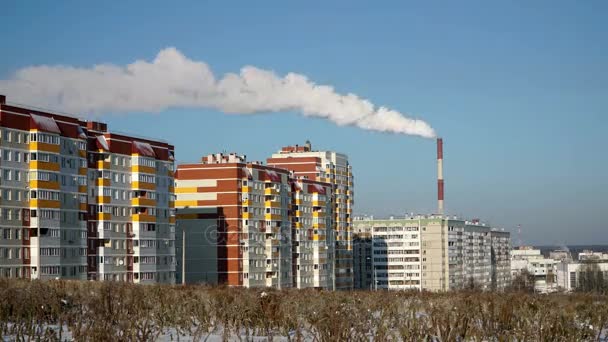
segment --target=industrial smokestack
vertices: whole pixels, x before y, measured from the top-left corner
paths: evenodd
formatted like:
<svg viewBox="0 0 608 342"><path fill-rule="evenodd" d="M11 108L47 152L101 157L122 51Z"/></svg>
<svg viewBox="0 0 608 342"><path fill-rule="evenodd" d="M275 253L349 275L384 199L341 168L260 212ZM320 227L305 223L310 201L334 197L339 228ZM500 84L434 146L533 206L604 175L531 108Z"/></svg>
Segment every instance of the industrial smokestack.
<svg viewBox="0 0 608 342"><path fill-rule="evenodd" d="M438 137L437 142L437 155L438 177L438 212L440 215L444 215L444 190L443 167L443 139Z"/></svg>

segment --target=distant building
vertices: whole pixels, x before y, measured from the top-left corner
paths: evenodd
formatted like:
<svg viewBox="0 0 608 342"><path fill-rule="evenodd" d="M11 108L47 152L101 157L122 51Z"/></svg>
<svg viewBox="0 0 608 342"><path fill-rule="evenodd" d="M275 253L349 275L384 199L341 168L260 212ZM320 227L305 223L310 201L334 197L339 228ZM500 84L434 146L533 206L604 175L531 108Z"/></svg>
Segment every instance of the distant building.
<svg viewBox="0 0 608 342"><path fill-rule="evenodd" d="M584 261L581 260L577 261L563 261L557 264L557 286L561 289L568 292L576 290L579 286L583 286L585 281L589 278L587 272L591 272L593 278L596 278L592 281L603 282L605 287L608 280L608 260Z"/></svg>
<svg viewBox="0 0 608 342"><path fill-rule="evenodd" d="M539 249L535 249L527 246L521 246L511 251L511 269L512 279L522 276L526 276L531 279L522 279L526 281L533 281L534 290L543 293L553 292L557 290L557 267L558 261L551 258L545 258Z"/></svg>
<svg viewBox="0 0 608 342"><path fill-rule="evenodd" d="M558 261L572 261L572 256L569 250L565 249L557 249L559 250L550 251L549 256L549 258Z"/></svg>
<svg viewBox="0 0 608 342"><path fill-rule="evenodd" d="M331 151L321 151L313 150L308 140L304 146L286 146L266 160L269 166L287 169L293 172L295 176L328 183L332 186L331 195L334 207L332 222L332 228L335 232L335 283L336 289L353 289L352 229L352 209L354 202L354 180L351 166L346 155Z"/></svg>
<svg viewBox="0 0 608 342"><path fill-rule="evenodd" d="M585 251L579 253L577 258L581 261L608 261L608 253L600 252L596 252L589 250L583 250Z"/></svg>
<svg viewBox="0 0 608 342"><path fill-rule="evenodd" d="M509 252L510 237L508 232L497 231L477 221L467 221L438 215L413 216L402 219L363 219L354 221L355 231L370 231L372 239L372 267L371 276L374 288L389 289L411 289L437 291L443 291L473 287L484 289L504 289L510 282ZM355 279L368 278L368 273L364 276L355 275Z"/></svg>

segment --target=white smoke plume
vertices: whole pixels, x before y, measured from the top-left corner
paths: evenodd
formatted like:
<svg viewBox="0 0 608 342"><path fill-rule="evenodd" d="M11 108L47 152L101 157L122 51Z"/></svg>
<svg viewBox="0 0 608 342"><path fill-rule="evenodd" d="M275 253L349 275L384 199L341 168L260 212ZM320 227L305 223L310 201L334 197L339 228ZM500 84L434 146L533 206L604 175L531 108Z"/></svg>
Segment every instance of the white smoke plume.
<svg viewBox="0 0 608 342"><path fill-rule="evenodd" d="M212 108L226 113L243 114L292 111L299 112L306 116L325 118L339 125L352 125L368 130L422 136L430 139L436 134L429 124L421 120L409 118L398 112L384 107L376 107L369 101L350 93L346 95L338 94L332 86L315 84L303 75L291 72L281 78L273 72L250 66L243 67L239 74L229 73L218 80L206 63L189 59L175 48L167 48L160 51L152 62L139 60L125 66L119 66L108 64L96 65L91 68L78 68L67 66L32 66L18 70L10 80L0 80L0 93L7 95L9 101L24 103L75 113L99 113L104 111L123 112L157 112L170 108Z"/></svg>

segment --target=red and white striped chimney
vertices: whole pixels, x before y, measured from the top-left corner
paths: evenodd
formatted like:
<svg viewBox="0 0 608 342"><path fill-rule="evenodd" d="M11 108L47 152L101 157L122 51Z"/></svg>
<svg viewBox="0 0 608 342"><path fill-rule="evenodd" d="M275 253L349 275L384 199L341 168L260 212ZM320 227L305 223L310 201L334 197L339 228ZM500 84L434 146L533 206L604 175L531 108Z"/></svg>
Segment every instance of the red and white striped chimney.
<svg viewBox="0 0 608 342"><path fill-rule="evenodd" d="M444 215L444 190L443 167L443 139L438 137L437 142L437 155L438 177L438 212L440 215Z"/></svg>

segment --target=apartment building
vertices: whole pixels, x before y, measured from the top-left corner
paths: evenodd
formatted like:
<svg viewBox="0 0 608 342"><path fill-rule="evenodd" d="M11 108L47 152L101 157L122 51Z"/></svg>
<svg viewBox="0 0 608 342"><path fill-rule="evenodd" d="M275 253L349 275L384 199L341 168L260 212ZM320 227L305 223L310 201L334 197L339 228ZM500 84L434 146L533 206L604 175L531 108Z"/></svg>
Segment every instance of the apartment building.
<svg viewBox="0 0 608 342"><path fill-rule="evenodd" d="M495 230L477 221L468 221L437 215L424 216L420 215L397 219L358 219L353 222L356 231L370 231L372 238L372 272L371 276L374 288L393 289L410 289L436 291L443 291L473 287L483 289L503 289L510 283L509 260L509 233ZM356 264L364 261L355 261Z"/></svg>
<svg viewBox="0 0 608 342"><path fill-rule="evenodd" d="M332 186L331 196L333 204L332 228L335 233L335 289L353 289L352 231L352 208L354 204L354 179L347 155L331 151L319 151L313 150L311 144L307 141L304 146L286 146L266 160L269 166L283 168L292 171L295 177L302 177L312 180L328 183Z"/></svg>
<svg viewBox="0 0 608 342"><path fill-rule="evenodd" d="M245 157L234 153L225 155L220 153L203 157L200 163L178 165L177 177L178 239L180 235L186 234L185 263L185 283L225 284L230 286L287 288L295 287L333 288L333 235L330 227L332 212L331 202L327 197L332 185L311 180L294 178L288 170L246 161ZM192 240L191 236L197 235L205 237Z"/></svg>
<svg viewBox="0 0 608 342"><path fill-rule="evenodd" d="M557 290L557 269L559 261L554 259L545 257L540 250L529 246L521 246L511 250L511 271L512 279L522 276L529 277L523 281L530 281L533 286L535 291L543 293L553 292Z"/></svg>
<svg viewBox="0 0 608 342"><path fill-rule="evenodd" d="M491 289L504 289L510 286L512 281L510 263L510 252L511 246L510 233L499 230L493 229L490 231L491 245Z"/></svg>
<svg viewBox="0 0 608 342"><path fill-rule="evenodd" d="M88 122L86 133L94 137L88 156L89 176L88 206L89 220L89 279L127 281L137 283L175 283L175 244L174 174L173 148L165 143L109 132L104 124Z"/></svg>
<svg viewBox="0 0 608 342"><path fill-rule="evenodd" d="M288 214L290 198L289 172L252 163L247 163L244 156L216 154L203 157L200 163L178 165L177 183L178 235L184 230L203 223L198 221L212 218L200 216L202 210L217 209L217 214L215 227L202 227L203 231L212 230L208 234L215 235L214 241L206 241L204 247L216 250L207 254L203 263L188 263L188 255L192 253L186 245L186 275L185 282L190 282L187 272L206 273L211 275L208 279L211 284L225 284L231 286L288 288L292 285L291 236L290 218Z"/></svg>
<svg viewBox="0 0 608 342"><path fill-rule="evenodd" d="M110 133L104 123L88 122L73 117L7 103L5 97L0 96L0 146L2 157L0 163L0 193L2 197L0 204L0 272L3 276L39 279L82 279L117 280L137 282L174 282L174 259L173 232L175 220L173 213L173 146L161 142ZM151 213L144 221L140 213ZM145 163L149 169L142 170Z"/></svg>
<svg viewBox="0 0 608 342"><path fill-rule="evenodd" d="M292 190L292 200L291 204L292 222L293 268L294 286L298 288L306 288L310 287L333 290L335 286L334 268L335 244L332 226L332 217L331 184L301 178L291 178Z"/></svg>

